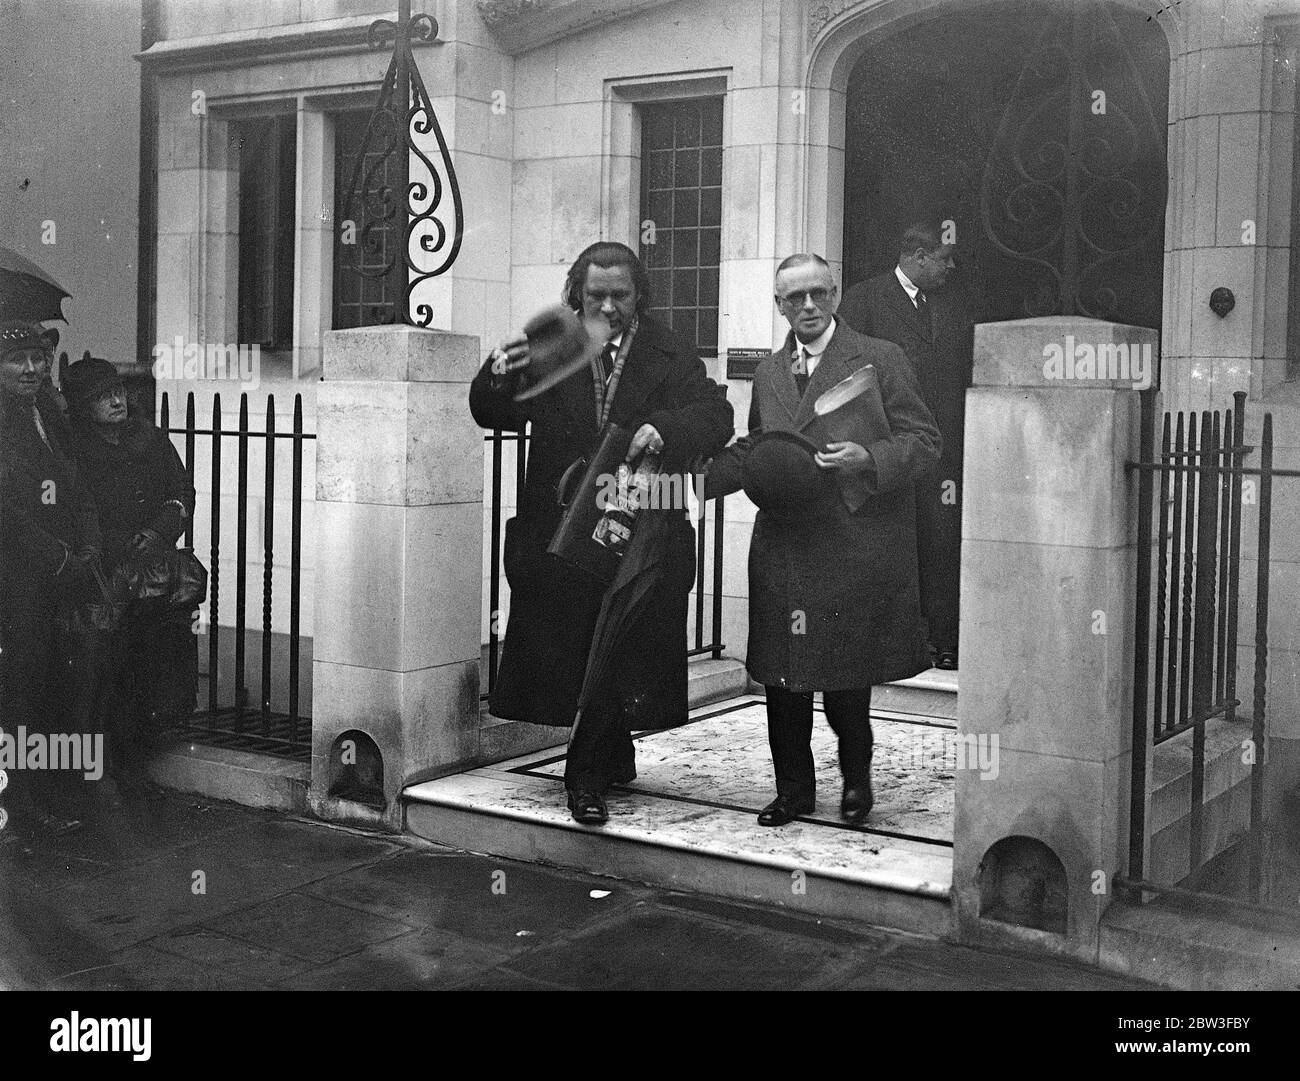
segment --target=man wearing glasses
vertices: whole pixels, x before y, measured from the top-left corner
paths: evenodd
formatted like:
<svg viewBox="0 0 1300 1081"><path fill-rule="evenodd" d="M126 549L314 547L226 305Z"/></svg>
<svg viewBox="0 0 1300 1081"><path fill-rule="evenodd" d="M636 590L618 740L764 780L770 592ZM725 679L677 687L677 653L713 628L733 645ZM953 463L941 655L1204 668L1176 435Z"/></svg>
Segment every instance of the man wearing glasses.
<svg viewBox="0 0 1300 1081"><path fill-rule="evenodd" d="M831 270L820 256L799 253L781 262L775 280L775 302L791 329L782 347L759 363L754 376L748 433L712 461L706 494L725 495L743 487L759 505L749 555L749 637L746 664L751 677L765 685L768 731L778 795L757 817L762 826L780 826L815 809L815 769L810 747L814 692L822 691L827 719L837 736L843 785L840 813L849 824L862 824L873 805L870 770L873 741L869 717L871 686L913 676L929 667L919 613L913 481L939 457L940 438L903 350L892 343L862 336L834 318L838 296ZM842 422L853 437L799 449L798 432L816 434L814 404L820 395L870 365L875 388L846 404ZM781 456L793 445L796 457L787 471Z"/></svg>

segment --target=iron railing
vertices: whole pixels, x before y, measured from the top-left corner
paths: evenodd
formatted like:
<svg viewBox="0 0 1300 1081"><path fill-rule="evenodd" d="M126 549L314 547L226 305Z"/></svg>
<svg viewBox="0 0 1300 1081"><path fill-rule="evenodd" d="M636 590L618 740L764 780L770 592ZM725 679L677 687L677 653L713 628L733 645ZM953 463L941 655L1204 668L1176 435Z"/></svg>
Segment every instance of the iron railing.
<svg viewBox="0 0 1300 1081"><path fill-rule="evenodd" d="M522 431L493 430L485 435L484 442L491 447L491 470L490 517L488 533L489 563L488 601L489 605L487 671L481 698L485 700L493 688L498 667L504 622L500 617L502 568L502 497L505 484L504 450L507 444L514 443L516 450L516 466L514 482L517 508L521 502L525 484L529 435L526 428ZM696 581L694 588L695 625L693 648L688 648L687 657L708 655L715 659L720 658L725 645L722 639L722 607L724 532L724 499L713 500L711 580L712 590L710 637L705 641L706 546L707 516L702 514L697 525Z"/></svg>
<svg viewBox="0 0 1300 1081"><path fill-rule="evenodd" d="M1192 732L1188 867L1192 875L1204 864L1205 751L1206 723L1215 718L1238 720L1237 669L1239 587L1244 477L1258 477L1258 514L1249 826L1247 841L1249 901L1259 902L1263 878L1263 819L1272 477L1300 475L1300 471L1274 469L1272 415L1264 414L1259 447L1244 443L1246 392L1234 393L1234 406L1224 414L1208 412L1164 416L1159 454L1155 452L1154 392L1143 393L1139 461L1126 463L1138 476L1137 569L1130 826L1128 872L1115 880L1135 900L1144 892L1185 893L1173 884L1154 883L1144 876L1149 841L1146 814L1148 748ZM1258 449L1258 468L1244 463Z"/></svg>
<svg viewBox="0 0 1300 1081"><path fill-rule="evenodd" d="M206 439L210 450L209 566L207 703L179 727L179 734L206 744L265 753L302 760L310 757L311 725L300 709L301 651L301 566L304 445L317 437L304 431L301 393L295 396L291 431L277 431L274 395L267 395L265 428L261 431L250 430L247 392L241 394L236 428L224 428L220 394L213 396L211 428L198 428L194 392L187 393L184 426L171 427L169 396L162 394L158 426L168 434L184 437L184 464L191 483L195 475L197 440ZM286 710L273 710L273 593L275 546L276 440L291 440L292 463L288 494L290 521L288 662L285 677ZM246 686L248 624L246 606L249 545L249 451L254 441L262 441L264 450L260 688L259 706L249 707ZM234 655L230 687L221 682L220 614L222 499L229 491L223 483L224 440L235 440L237 482L236 487ZM194 519L186 526L185 545L193 545Z"/></svg>

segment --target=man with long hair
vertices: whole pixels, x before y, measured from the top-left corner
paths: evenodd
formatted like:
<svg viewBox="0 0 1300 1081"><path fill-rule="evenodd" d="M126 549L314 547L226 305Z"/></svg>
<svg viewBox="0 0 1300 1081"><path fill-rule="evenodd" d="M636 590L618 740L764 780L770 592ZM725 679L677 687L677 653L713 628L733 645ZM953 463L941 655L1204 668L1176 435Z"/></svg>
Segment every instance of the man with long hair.
<svg viewBox="0 0 1300 1081"><path fill-rule="evenodd" d="M637 255L622 243L600 242L584 250L567 273L563 301L607 337L604 347L590 366L531 399L516 402L515 395L534 381L527 337L517 336L494 350L471 385L470 404L475 420L485 428L519 431L532 424L525 487L517 516L507 523L503 560L512 595L503 651L489 706L493 716L552 726L572 726L606 585L546 551L562 516L556 486L569 466L591 453L608 423L633 431L627 460L634 465L644 451L659 455L663 474L683 473L697 460L719 452L733 434L733 414L724 389L710 379L693 346L648 315L649 278ZM638 513L670 516L664 535L666 571L657 578L648 602L641 607L570 741L565 776L569 807L577 821L595 825L607 821L606 792L612 784L629 783L636 775L631 731L672 727L687 717L686 631L687 599L694 577L694 532L684 507L650 508Z"/></svg>

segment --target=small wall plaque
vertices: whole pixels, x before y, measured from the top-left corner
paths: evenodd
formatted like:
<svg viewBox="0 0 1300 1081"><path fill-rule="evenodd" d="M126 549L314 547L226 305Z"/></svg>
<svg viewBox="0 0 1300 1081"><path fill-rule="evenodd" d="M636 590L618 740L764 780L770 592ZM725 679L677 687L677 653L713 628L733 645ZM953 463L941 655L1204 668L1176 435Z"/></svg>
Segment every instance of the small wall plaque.
<svg viewBox="0 0 1300 1081"><path fill-rule="evenodd" d="M759 362L772 354L771 348L761 347L746 347L744 348L728 348L727 353L727 363L726 378L731 379L743 379L752 380L756 368Z"/></svg>

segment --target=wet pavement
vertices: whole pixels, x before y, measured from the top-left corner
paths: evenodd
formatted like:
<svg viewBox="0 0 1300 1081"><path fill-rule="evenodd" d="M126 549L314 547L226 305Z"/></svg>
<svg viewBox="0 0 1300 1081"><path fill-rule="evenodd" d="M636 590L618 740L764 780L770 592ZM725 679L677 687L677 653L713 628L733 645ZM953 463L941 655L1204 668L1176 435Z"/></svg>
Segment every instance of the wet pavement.
<svg viewBox="0 0 1300 1081"><path fill-rule="evenodd" d="M317 989L470 990L507 989L1139 989L1150 986L1063 962L967 948L847 921L830 920L442 848L417 839L370 833L173 794L160 802L127 804L69 835L31 846L0 844L0 984L10 987L80 990Z"/></svg>

